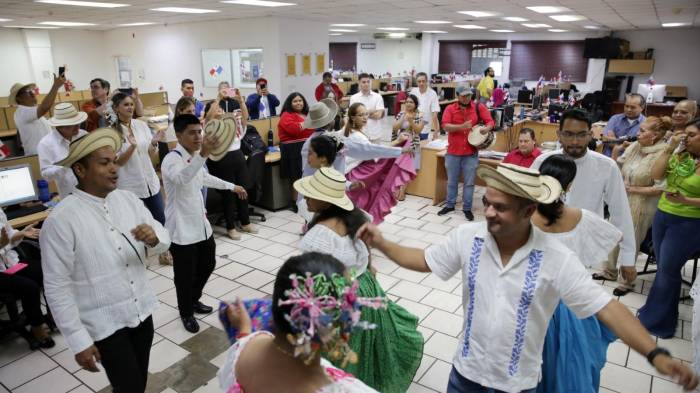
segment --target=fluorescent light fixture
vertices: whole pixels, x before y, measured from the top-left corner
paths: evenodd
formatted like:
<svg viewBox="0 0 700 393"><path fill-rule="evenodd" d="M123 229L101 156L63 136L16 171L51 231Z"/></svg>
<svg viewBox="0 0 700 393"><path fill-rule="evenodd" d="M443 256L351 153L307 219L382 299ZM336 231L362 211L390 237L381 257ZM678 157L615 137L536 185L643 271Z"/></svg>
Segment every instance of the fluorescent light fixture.
<svg viewBox="0 0 700 393"><path fill-rule="evenodd" d="M528 19L520 17L504 17L503 19L508 21L517 22L524 22L528 21Z"/></svg>
<svg viewBox="0 0 700 393"><path fill-rule="evenodd" d="M48 25L53 26L70 27L91 26L92 26L96 25L93 23L75 22L55 21L47 21L38 23L40 25Z"/></svg>
<svg viewBox="0 0 700 393"><path fill-rule="evenodd" d="M329 29L330 32L334 32L343 33L343 32L348 33L352 33L357 32L357 30L345 29Z"/></svg>
<svg viewBox="0 0 700 393"><path fill-rule="evenodd" d="M35 0L35 2L40 3L57 5L80 6L86 7L107 8L113 8L126 7L130 4L108 3L87 1L65 0Z"/></svg>
<svg viewBox="0 0 700 393"><path fill-rule="evenodd" d="M514 31L515 30L501 29L492 29L491 32L504 33L513 33Z"/></svg>
<svg viewBox="0 0 700 393"><path fill-rule="evenodd" d="M387 35L391 38L404 38L406 37L406 33L390 33Z"/></svg>
<svg viewBox="0 0 700 393"><path fill-rule="evenodd" d="M363 24L345 23L341 23L337 24L332 24L329 26L340 27L361 27L365 26L367 25Z"/></svg>
<svg viewBox="0 0 700 393"><path fill-rule="evenodd" d="M408 28L392 27L379 27L378 30L393 31L406 31L410 30Z"/></svg>
<svg viewBox="0 0 700 393"><path fill-rule="evenodd" d="M5 28L11 28L30 29L60 29L60 27L39 26L33 26L15 25L10 25L6 26L2 26Z"/></svg>
<svg viewBox="0 0 700 393"><path fill-rule="evenodd" d="M439 34L444 34L448 33L446 31L434 30L429 30L427 31L422 31L422 33L426 33Z"/></svg>
<svg viewBox="0 0 700 393"><path fill-rule="evenodd" d="M329 36L342 36L342 33L329 33Z"/></svg>
<svg viewBox="0 0 700 393"><path fill-rule="evenodd" d="M156 11L176 13L182 13L199 14L212 13L221 12L217 10L201 9L196 8L174 7L162 7L158 8L151 9L151 11Z"/></svg>
<svg viewBox="0 0 700 393"><path fill-rule="evenodd" d="M529 7L525 7L528 9L535 12L544 14L555 13L564 12L568 12L571 10L569 9L564 7L548 6L533 6Z"/></svg>
<svg viewBox="0 0 700 393"><path fill-rule="evenodd" d="M289 6L296 5L296 3L291 3L271 1L261 0L227 0L221 2L223 3L241 5L259 6L268 7L276 7Z"/></svg>
<svg viewBox="0 0 700 393"><path fill-rule="evenodd" d="M601 27L599 26L592 25L588 25L583 27L586 29L594 30L601 29Z"/></svg>
<svg viewBox="0 0 700 393"><path fill-rule="evenodd" d="M523 23L522 25L529 28L549 28L553 26L551 26L547 24L539 23Z"/></svg>
<svg viewBox="0 0 700 393"><path fill-rule="evenodd" d="M125 27L131 27L140 26L153 25L157 23L153 22L136 22L134 23L119 24L116 26Z"/></svg>
<svg viewBox="0 0 700 393"><path fill-rule="evenodd" d="M556 32L554 33L562 32L566 32L569 30L559 29L548 29L549 32Z"/></svg>
<svg viewBox="0 0 700 393"><path fill-rule="evenodd" d="M496 14L492 12L480 11L458 11L459 13L469 15L475 17L488 17L495 16Z"/></svg>
<svg viewBox="0 0 700 393"><path fill-rule="evenodd" d="M0 18L0 22L8 22L13 20L11 19Z"/></svg>
<svg viewBox="0 0 700 393"><path fill-rule="evenodd" d="M668 23L662 23L662 27L676 27L689 26L690 24L691 23L677 22L672 22Z"/></svg>
<svg viewBox="0 0 700 393"><path fill-rule="evenodd" d="M469 24L465 25L453 25L453 27L464 29L486 29L486 27L477 25Z"/></svg>
<svg viewBox="0 0 700 393"><path fill-rule="evenodd" d="M583 16L579 15L549 15L550 18L560 22L568 22L584 20L587 19Z"/></svg>
<svg viewBox="0 0 700 393"><path fill-rule="evenodd" d="M414 21L414 23L425 24L448 24L453 23L449 21L435 20L420 20L418 21Z"/></svg>

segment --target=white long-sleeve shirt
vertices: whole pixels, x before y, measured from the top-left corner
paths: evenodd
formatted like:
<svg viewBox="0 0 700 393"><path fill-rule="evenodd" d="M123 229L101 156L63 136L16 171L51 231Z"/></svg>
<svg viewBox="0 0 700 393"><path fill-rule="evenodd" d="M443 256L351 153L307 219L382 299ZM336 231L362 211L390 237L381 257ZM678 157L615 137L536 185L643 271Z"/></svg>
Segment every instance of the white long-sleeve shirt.
<svg viewBox="0 0 700 393"><path fill-rule="evenodd" d="M346 174L366 160L384 158L394 158L399 157L402 153L402 149L398 147L382 146L372 144L368 137L361 132L353 130L349 136L343 139L344 146L353 150L353 154L348 153L344 160L344 169L341 173ZM376 149L373 147L380 147L381 149Z"/></svg>
<svg viewBox="0 0 700 393"><path fill-rule="evenodd" d="M618 265L625 266L634 266L636 258L636 248L635 233L630 209L623 178L617 165L612 159L594 151L588 150L584 156L574 160L577 167L576 176L567 195L566 204L575 207L588 210L603 218L604 214L604 205L608 204L610 213L610 222L622 232L623 236L620 246L620 251L618 259ZM543 161L548 157L555 154L564 154L562 149L542 154L533 162L531 168L538 169Z"/></svg>
<svg viewBox="0 0 700 393"><path fill-rule="evenodd" d="M87 134L85 130L79 130L78 134L69 141L62 136L55 128L50 133L41 139L37 147L37 150L42 177L49 181L54 181L59 191L59 196L63 199L73 191L77 185L77 180L71 168L56 165L54 164L68 156L70 143L75 140Z"/></svg>
<svg viewBox="0 0 700 393"><path fill-rule="evenodd" d="M201 190L203 186L216 189L233 190L235 185L211 175L205 171L204 166L206 159L199 154L191 155L179 143L174 150L166 155L161 166L161 171L166 195L167 195L165 208L166 226L174 244L183 245L193 244L208 239L212 234L212 228L206 217L205 203Z"/></svg>
<svg viewBox="0 0 700 393"><path fill-rule="evenodd" d="M43 225L40 236L45 294L57 325L72 352L76 354L86 349L95 342L108 337L118 330L127 327L136 327L153 313L158 301L150 286L146 271L146 245L134 239L131 231L139 225L146 224L153 228L159 240L158 244L149 250L158 255L170 247L170 239L164 227L154 219L141 200L129 191L114 190L103 199L77 189L54 208Z"/></svg>
<svg viewBox="0 0 700 393"><path fill-rule="evenodd" d="M145 122L137 119L131 119L131 128L137 143L136 149L124 165L120 167L119 171L118 188L130 191L140 198L147 198L156 194L160 191L160 183L150 158L149 152L155 148L151 143L153 136L151 130ZM121 155L130 147L130 143L124 137L124 142L120 151L118 154ZM127 133L128 129L123 126L123 132Z"/></svg>

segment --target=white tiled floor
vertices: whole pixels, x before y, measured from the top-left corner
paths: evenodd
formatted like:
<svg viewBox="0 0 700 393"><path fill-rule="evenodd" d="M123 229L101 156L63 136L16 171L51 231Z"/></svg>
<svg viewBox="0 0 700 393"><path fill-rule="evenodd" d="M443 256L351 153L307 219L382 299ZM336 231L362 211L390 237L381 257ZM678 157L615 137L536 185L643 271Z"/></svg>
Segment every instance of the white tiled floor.
<svg viewBox="0 0 700 393"><path fill-rule="evenodd" d="M461 328L462 318L461 301L462 291L459 275L444 282L432 274L417 273L400 268L374 250L372 262L378 273L378 279L390 298L420 318L419 329L426 339L423 359L409 393L444 392ZM217 267L204 290L203 302L216 307L219 300L229 300L235 297L249 298L262 297L271 293L275 273L286 258L298 252L296 245L301 227L298 217L287 210L274 213L266 213L267 221L259 224L261 231L256 235L245 235L238 243L217 235ZM57 347L50 350L30 352L25 342L17 337L8 337L0 342L0 391L25 392L79 393L99 391L108 385L104 372L93 374L79 369L61 336L56 334ZM149 268L149 279L162 304L154 316L156 331L149 370L153 373L164 370L189 355L189 351L178 345L193 336L183 329L177 312L172 268L155 265ZM429 205L428 199L409 196L395 208L381 227L388 236L405 244L422 247L441 242L452 228L466 222L458 211L442 218L434 214L440 209ZM628 346L616 341L609 348L607 365L603 370L601 392L659 393L680 392L679 388L664 378L659 377L647 364L644 358L630 351ZM676 339L658 341L681 360L692 361L690 337L691 329L691 303L679 305L681 322ZM202 332L221 329L216 312L206 316L200 316ZM644 304L646 295L633 293L620 300L634 311ZM219 392L217 380L212 380L194 391L201 393ZM638 292L648 293L653 274L639 278ZM223 353L209 361L218 367L224 360ZM475 197L475 212L478 220L484 219L478 214L480 202ZM611 291L615 284L607 281L604 286ZM690 269L686 269L684 275L690 276ZM166 392L175 392L171 386Z"/></svg>

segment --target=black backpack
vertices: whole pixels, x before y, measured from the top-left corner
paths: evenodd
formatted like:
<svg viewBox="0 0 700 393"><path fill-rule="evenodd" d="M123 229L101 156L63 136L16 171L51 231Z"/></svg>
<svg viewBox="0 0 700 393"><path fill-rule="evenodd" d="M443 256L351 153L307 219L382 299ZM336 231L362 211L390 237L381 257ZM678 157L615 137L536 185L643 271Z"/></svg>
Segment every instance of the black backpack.
<svg viewBox="0 0 700 393"><path fill-rule="evenodd" d="M255 127L251 125L247 125L246 133L244 135L241 140L241 151L245 154L243 155L249 156L255 153L266 152L267 148L262 138Z"/></svg>

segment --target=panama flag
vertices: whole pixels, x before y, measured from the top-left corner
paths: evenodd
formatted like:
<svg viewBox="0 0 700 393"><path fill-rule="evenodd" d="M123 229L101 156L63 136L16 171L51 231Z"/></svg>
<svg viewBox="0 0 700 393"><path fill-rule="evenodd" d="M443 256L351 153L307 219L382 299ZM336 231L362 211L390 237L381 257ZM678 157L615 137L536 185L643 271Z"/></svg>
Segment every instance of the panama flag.
<svg viewBox="0 0 700 393"><path fill-rule="evenodd" d="M543 75L541 75L537 82L536 88L541 88L544 83L545 79Z"/></svg>

